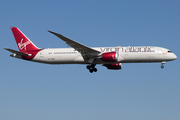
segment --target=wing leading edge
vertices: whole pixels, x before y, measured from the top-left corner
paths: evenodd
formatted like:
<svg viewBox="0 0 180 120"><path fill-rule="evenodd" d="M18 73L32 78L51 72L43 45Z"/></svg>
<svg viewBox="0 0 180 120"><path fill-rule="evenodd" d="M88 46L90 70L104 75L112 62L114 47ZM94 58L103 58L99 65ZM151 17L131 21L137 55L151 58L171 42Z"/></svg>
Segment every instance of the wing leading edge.
<svg viewBox="0 0 180 120"><path fill-rule="evenodd" d="M90 63L94 62L93 61L93 59L94 59L102 52L93 49L82 44L68 38L62 35L48 30L48 32L49 32L55 35L61 39L65 42L67 43L65 44L67 44L76 50L81 53L84 59L85 60L86 60Z"/></svg>

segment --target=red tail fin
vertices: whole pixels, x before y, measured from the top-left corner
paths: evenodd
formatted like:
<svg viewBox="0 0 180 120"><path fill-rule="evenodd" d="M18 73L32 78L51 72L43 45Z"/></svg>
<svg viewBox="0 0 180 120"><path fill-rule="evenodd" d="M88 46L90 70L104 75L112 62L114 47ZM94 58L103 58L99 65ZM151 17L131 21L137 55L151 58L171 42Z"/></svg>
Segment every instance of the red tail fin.
<svg viewBox="0 0 180 120"><path fill-rule="evenodd" d="M35 50L40 49L34 45L18 28L14 27L11 27L11 29L15 38L17 44L20 51L20 52L32 50Z"/></svg>

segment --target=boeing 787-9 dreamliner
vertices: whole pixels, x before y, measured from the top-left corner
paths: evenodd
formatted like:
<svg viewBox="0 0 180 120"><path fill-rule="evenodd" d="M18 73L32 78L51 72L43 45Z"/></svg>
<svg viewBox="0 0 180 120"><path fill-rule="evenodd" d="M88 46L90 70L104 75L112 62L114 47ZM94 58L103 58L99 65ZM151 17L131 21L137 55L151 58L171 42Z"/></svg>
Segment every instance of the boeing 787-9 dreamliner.
<svg viewBox="0 0 180 120"><path fill-rule="evenodd" d="M21 59L35 62L51 64L87 64L86 68L88 69L90 73L97 72L97 68L95 68L96 64L100 64L108 68L108 69L117 70L122 69L122 63L141 63L160 62L161 64L161 68L164 68L163 63L164 65L167 61L171 61L176 59L177 57L173 52L165 48L159 47L149 46L123 47L119 46L115 47L89 47L70 39L60 34L50 31L49 32L55 35L68 44L68 46L70 46L73 48L61 48L43 49L39 48L29 39L16 27L11 27L12 31L18 47L19 51L14 50L7 48L3 49L7 50L12 53L10 56Z"/></svg>

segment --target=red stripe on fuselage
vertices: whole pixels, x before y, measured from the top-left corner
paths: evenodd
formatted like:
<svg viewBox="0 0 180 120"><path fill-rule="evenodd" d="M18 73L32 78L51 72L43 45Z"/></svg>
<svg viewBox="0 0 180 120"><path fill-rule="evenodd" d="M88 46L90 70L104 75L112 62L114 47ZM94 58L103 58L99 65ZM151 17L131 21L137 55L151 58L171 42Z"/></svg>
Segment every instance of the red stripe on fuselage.
<svg viewBox="0 0 180 120"><path fill-rule="evenodd" d="M24 56L22 55L21 57L26 60L32 60L36 55L39 51L44 50L42 49L37 49L39 50L34 50L24 51L23 53L30 55L28 56Z"/></svg>

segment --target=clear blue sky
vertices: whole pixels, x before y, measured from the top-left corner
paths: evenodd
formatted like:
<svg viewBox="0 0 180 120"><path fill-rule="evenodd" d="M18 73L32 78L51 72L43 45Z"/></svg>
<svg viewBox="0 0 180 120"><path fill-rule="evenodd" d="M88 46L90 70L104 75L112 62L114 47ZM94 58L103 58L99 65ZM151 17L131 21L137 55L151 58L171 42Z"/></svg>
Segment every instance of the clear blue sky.
<svg viewBox="0 0 180 120"><path fill-rule="evenodd" d="M97 73L90 74L85 65L51 65L29 62L13 58L8 55L12 54L2 48L18 49L11 31L9 27L14 26L20 28L39 48L54 48L67 47L66 43L46 31L49 30L62 34L72 39L91 47L110 46L158 46L167 48L174 52L180 58L180 0L115 0L111 1L107 0L95 0L91 1L87 0L32 0L28 1L22 0L0 0L0 38L1 42L0 47L1 60L0 65L0 120L180 120L180 81L179 66L180 68L179 58L174 61L166 63L163 71L160 67L161 63L143 63L123 64L123 69L115 71L107 69L101 65L97 65L98 71Z"/></svg>

